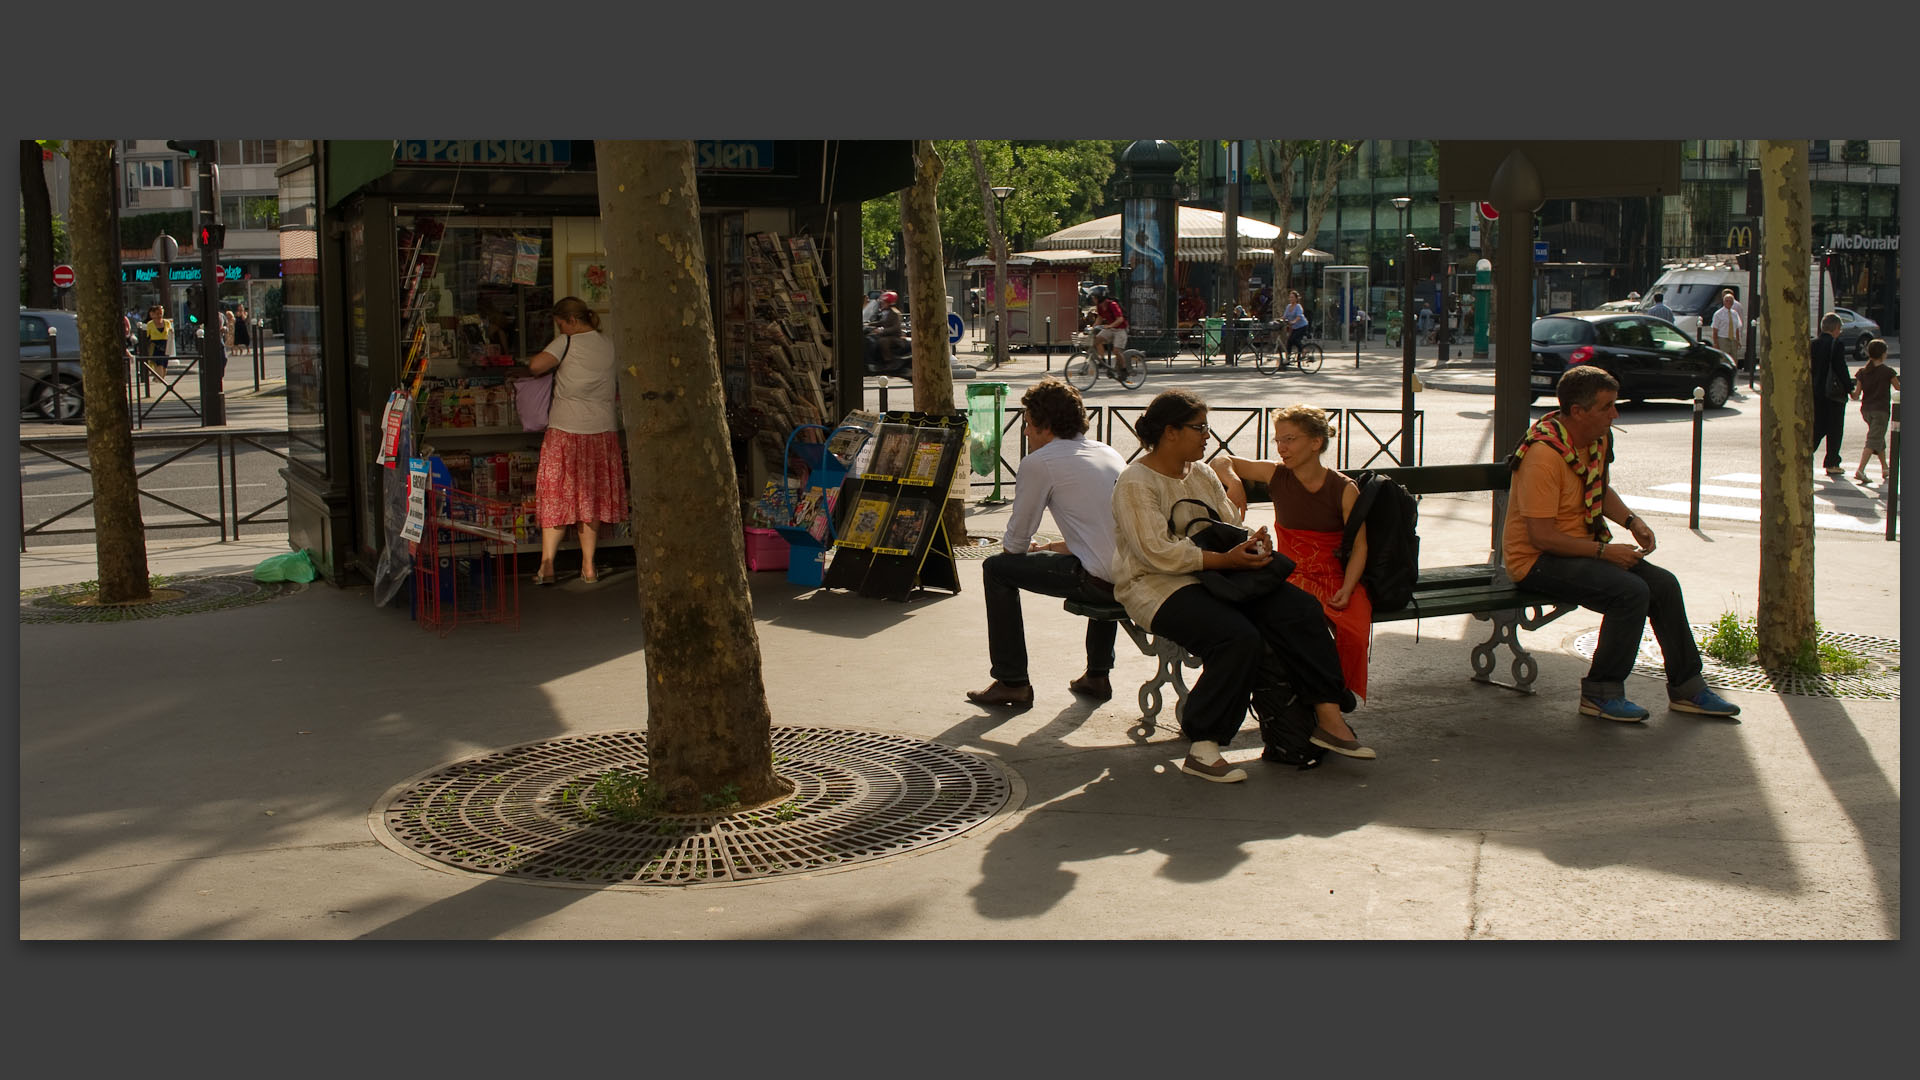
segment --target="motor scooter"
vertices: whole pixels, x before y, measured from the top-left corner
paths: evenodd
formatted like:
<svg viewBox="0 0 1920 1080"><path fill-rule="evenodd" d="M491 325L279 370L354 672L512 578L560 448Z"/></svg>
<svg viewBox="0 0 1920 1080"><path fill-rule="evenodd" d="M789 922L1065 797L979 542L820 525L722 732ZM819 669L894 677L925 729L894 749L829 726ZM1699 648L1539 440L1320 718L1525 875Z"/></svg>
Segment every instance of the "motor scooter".
<svg viewBox="0 0 1920 1080"><path fill-rule="evenodd" d="M878 332L878 326L869 325L866 329L866 372L870 375L884 374L889 375L901 374L911 369L912 361L911 335L904 329L893 348L893 356L886 355L888 347Z"/></svg>

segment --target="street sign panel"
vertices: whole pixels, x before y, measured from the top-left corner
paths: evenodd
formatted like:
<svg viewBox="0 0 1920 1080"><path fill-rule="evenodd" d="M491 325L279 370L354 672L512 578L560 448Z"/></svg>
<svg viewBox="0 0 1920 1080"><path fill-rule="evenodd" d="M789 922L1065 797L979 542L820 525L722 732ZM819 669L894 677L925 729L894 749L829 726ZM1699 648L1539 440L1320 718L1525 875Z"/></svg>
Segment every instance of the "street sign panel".
<svg viewBox="0 0 1920 1080"><path fill-rule="evenodd" d="M1533 261L1537 263L1546 263L1549 251L1549 242L1545 241L1535 241L1533 247Z"/></svg>
<svg viewBox="0 0 1920 1080"><path fill-rule="evenodd" d="M52 282L58 288L68 288L74 285L75 279L75 272L71 265L61 264L55 266L52 271Z"/></svg>
<svg viewBox="0 0 1920 1080"><path fill-rule="evenodd" d="M964 335L964 323L958 314L950 312L947 317L949 333L949 344L958 343Z"/></svg>

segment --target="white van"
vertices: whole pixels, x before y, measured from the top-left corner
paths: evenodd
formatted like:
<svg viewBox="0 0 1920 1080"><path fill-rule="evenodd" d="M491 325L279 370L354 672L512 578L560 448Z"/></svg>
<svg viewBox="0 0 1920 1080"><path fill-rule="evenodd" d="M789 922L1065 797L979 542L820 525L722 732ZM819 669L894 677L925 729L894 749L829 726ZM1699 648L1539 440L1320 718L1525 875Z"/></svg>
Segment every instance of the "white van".
<svg viewBox="0 0 1920 1080"><path fill-rule="evenodd" d="M1748 272L1740 268L1734 258L1708 258L1667 264L1659 278L1645 290L1635 310L1643 311L1652 305L1655 293L1664 294L1664 303L1673 311L1673 322L1686 336L1709 342L1712 311L1719 306L1719 297L1723 290L1732 289L1752 328L1758 321L1757 305L1748 296ZM1831 310L1838 302L1831 277L1816 261L1808 266L1810 333L1816 332L1820 312L1812 310L1819 304L1823 279L1827 309ZM1765 288L1763 272L1755 276L1756 287Z"/></svg>

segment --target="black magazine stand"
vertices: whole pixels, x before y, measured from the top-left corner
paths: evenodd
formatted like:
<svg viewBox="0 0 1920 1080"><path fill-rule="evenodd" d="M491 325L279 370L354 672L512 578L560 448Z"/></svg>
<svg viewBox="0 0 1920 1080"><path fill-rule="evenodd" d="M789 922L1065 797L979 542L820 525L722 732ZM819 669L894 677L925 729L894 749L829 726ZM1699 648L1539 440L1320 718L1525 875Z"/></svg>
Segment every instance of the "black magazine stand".
<svg viewBox="0 0 1920 1080"><path fill-rule="evenodd" d="M958 594L960 582L951 539L944 526L944 510L957 466L967 447L967 424L964 412L948 414L890 411L883 414L877 435L866 443L843 482L835 508L834 553L822 579L823 588L855 590L862 596L905 601L919 588L938 588Z"/></svg>

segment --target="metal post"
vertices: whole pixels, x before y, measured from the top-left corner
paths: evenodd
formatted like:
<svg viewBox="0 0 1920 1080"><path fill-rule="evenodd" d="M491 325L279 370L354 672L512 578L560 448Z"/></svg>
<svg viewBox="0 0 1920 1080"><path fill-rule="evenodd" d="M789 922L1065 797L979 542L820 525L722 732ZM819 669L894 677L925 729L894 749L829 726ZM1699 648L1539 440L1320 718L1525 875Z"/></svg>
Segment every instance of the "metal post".
<svg viewBox="0 0 1920 1080"><path fill-rule="evenodd" d="M1045 353L1045 371L1051 372L1051 342L1052 318L1049 314L1045 319L1046 348Z"/></svg>
<svg viewBox="0 0 1920 1080"><path fill-rule="evenodd" d="M1402 424L1398 464L1404 466L1413 464L1413 436L1415 344L1412 295L1413 291L1413 265L1416 243L1414 234L1407 228L1404 237L1401 310L1402 350ZM1409 205L1411 200L1395 199L1395 204L1401 208L1403 229L1410 217Z"/></svg>
<svg viewBox="0 0 1920 1080"><path fill-rule="evenodd" d="M887 375L879 375L878 380L879 402L879 411L884 414L888 409L888 388L890 380Z"/></svg>
<svg viewBox="0 0 1920 1080"><path fill-rule="evenodd" d="M1233 311L1238 305L1238 219L1240 212L1240 143L1238 139L1227 142L1227 183L1225 192L1224 239L1224 267L1226 283L1226 296L1223 306L1223 342L1225 363L1230 366L1237 366L1237 350L1234 335L1236 324ZM1285 226L1283 222L1279 241L1284 245L1286 236Z"/></svg>
<svg viewBox="0 0 1920 1080"><path fill-rule="evenodd" d="M1436 329L1438 348L1435 368L1446 366L1448 360L1451 328L1447 317L1451 281L1450 242L1453 225L1453 203L1443 201L1440 205L1440 252L1438 260L1441 271L1438 278L1439 288L1435 303Z"/></svg>
<svg viewBox="0 0 1920 1080"><path fill-rule="evenodd" d="M202 426L224 426L226 422L223 385L225 365L224 345L219 329L218 314L219 310L218 287L221 276L218 250L214 245L202 244L200 250L202 297L201 324L208 331L200 348L201 361L200 386ZM217 149L217 141L201 139L199 161L200 224L218 222L219 207L214 155Z"/></svg>
<svg viewBox="0 0 1920 1080"><path fill-rule="evenodd" d="M1883 481L1884 494L1887 500L1887 520L1886 539L1890 541L1897 539L1897 525L1899 502L1900 431L1900 390L1891 390L1891 408L1887 466Z"/></svg>
<svg viewBox="0 0 1920 1080"><path fill-rule="evenodd" d="M1690 502L1689 527L1695 530L1699 528L1702 466L1702 451L1704 420L1704 389L1696 386L1693 391L1692 436L1692 476Z"/></svg>

